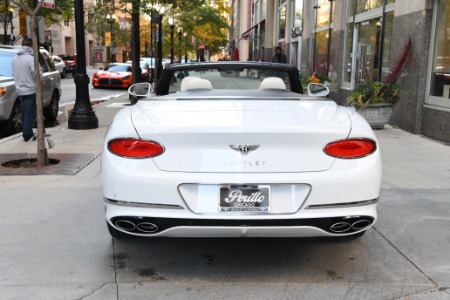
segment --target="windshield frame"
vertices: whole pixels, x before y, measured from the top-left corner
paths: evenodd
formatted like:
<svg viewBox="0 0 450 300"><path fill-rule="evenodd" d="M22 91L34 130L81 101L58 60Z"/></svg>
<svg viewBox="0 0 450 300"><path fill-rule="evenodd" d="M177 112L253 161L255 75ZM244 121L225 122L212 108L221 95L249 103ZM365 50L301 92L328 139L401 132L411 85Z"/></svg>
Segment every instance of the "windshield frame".
<svg viewBox="0 0 450 300"><path fill-rule="evenodd" d="M214 69L219 72L252 70L263 71L284 72L288 75L287 77L289 90L294 93L303 94L303 90L299 78L299 72L297 68L288 64L271 63L261 62L247 62L225 61L221 61L217 62L202 62L178 64L171 64L164 69L159 80L156 95L160 96L167 95L171 92L170 88L172 83L173 77L181 72L198 72Z"/></svg>

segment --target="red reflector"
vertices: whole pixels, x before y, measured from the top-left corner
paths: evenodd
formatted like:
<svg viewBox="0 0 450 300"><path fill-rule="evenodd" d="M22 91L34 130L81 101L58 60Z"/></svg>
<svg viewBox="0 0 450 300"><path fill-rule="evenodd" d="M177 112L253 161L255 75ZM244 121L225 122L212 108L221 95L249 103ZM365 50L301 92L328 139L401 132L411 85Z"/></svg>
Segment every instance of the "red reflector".
<svg viewBox="0 0 450 300"><path fill-rule="evenodd" d="M121 156L135 158L147 158L157 156L164 152L164 147L156 142L136 139L127 138L129 139L119 139L113 140L108 143L108 149L114 154Z"/></svg>
<svg viewBox="0 0 450 300"><path fill-rule="evenodd" d="M376 150L376 145L374 141L366 139L351 139L347 140L343 140L330 143L326 146L324 150L326 154L334 157L346 159L359 158L369 155Z"/></svg>

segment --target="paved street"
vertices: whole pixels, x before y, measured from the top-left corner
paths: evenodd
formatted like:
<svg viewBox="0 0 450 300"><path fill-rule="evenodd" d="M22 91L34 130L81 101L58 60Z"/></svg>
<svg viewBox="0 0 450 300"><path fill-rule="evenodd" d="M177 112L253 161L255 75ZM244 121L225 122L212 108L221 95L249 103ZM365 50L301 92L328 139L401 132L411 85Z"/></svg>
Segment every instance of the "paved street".
<svg viewBox="0 0 450 300"><path fill-rule="evenodd" d="M387 128L376 132L380 142L384 166L378 223L361 238L351 241L312 238L298 239L134 239L112 240L107 231L104 216L100 172L100 156L75 175L0 176L0 295L1 299L205 299L417 299L425 300L450 299L450 146L387 126ZM103 137L110 121L120 107L129 103L128 96L120 96L94 106L100 125L96 130L69 130L66 123L47 129L55 143L55 147L48 153L71 153L100 154ZM0 153L36 153L36 144L23 142L18 134L0 140Z"/></svg>
<svg viewBox="0 0 450 300"><path fill-rule="evenodd" d="M72 75L67 75L66 78L61 78L61 85L62 93L60 101L60 106L64 107L66 105L75 103L76 87ZM89 84L89 94L91 101L98 100L106 100L127 94L127 90L123 89L106 89L108 88L97 89L93 88L91 81ZM91 80L93 73L99 69L90 66L86 68L87 74Z"/></svg>

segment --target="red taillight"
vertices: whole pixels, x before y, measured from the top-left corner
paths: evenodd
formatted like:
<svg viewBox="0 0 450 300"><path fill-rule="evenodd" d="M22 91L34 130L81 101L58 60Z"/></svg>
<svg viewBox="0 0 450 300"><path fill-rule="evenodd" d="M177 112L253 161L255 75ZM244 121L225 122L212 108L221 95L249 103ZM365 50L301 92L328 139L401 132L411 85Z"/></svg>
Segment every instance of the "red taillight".
<svg viewBox="0 0 450 300"><path fill-rule="evenodd" d="M343 140L330 143L325 147L324 152L329 155L335 157L345 159L350 159L359 158L372 154L376 149L376 144L373 140L365 139L349 139L347 140Z"/></svg>
<svg viewBox="0 0 450 300"><path fill-rule="evenodd" d="M157 156L164 152L164 147L156 142L130 138L124 139L117 139L113 140L108 143L108 149L114 154L125 157L136 158L147 158Z"/></svg>

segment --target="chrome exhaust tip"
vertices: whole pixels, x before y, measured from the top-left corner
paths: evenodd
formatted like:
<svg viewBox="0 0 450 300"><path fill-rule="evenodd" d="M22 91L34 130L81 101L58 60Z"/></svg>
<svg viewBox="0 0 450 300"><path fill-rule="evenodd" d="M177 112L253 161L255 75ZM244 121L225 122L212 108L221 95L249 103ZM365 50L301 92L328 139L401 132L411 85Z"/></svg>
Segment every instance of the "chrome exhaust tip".
<svg viewBox="0 0 450 300"><path fill-rule="evenodd" d="M331 231L335 233L343 233L349 231L352 227L353 226L349 223L345 222L338 222L333 224L332 224L329 229Z"/></svg>
<svg viewBox="0 0 450 300"><path fill-rule="evenodd" d="M158 231L159 227L155 224L147 222L142 222L138 224L137 223L136 229L140 231L146 233L153 233L157 231Z"/></svg>
<svg viewBox="0 0 450 300"><path fill-rule="evenodd" d="M352 223L351 228L355 231L357 231L365 229L369 227L372 223L370 220L364 219L360 219L362 220L354 221L356 222Z"/></svg>
<svg viewBox="0 0 450 300"><path fill-rule="evenodd" d="M136 225L132 222L128 220L119 219L113 224L120 229L127 231L134 231L132 230L136 229Z"/></svg>

